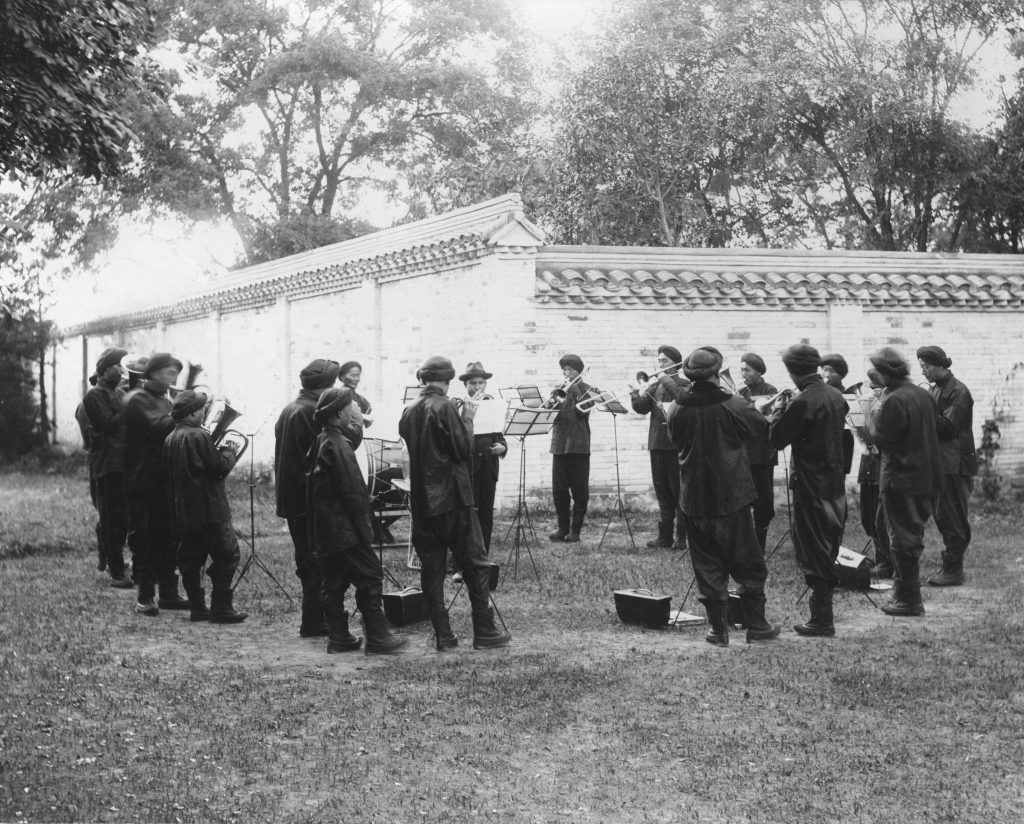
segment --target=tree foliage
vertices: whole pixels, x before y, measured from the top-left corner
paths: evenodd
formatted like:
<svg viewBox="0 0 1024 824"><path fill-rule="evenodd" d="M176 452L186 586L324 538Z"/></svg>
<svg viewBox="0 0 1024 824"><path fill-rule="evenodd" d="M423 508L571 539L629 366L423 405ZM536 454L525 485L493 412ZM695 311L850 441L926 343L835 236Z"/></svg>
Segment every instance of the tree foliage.
<svg viewBox="0 0 1024 824"><path fill-rule="evenodd" d="M140 52L151 36L151 19L147 2L139 0L6 0L0 8L0 157L0 173L38 175L55 168L71 170L96 178L112 174L118 167L131 136L129 120L120 102L129 89L138 87L142 71Z"/></svg>

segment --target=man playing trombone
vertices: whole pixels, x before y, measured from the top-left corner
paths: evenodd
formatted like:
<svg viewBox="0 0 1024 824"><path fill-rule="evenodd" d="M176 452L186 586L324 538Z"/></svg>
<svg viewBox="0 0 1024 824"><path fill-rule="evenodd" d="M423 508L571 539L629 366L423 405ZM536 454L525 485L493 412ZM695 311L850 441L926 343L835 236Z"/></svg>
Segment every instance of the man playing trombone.
<svg viewBox="0 0 1024 824"><path fill-rule="evenodd" d="M593 388L582 380L584 365L582 359L574 354L566 354L558 361L566 381L554 390L543 406L559 410L551 430L552 477L553 499L557 520L557 529L549 535L550 541L574 543L580 541L580 533L587 510L589 498L590 443L589 409L582 411L577 407Z"/></svg>
<svg viewBox="0 0 1024 824"><path fill-rule="evenodd" d="M685 518L679 505L680 474L677 449L670 438L666 424L666 407L690 386L690 382L678 374L682 360L680 351L668 344L658 347L658 362L659 371L645 381L643 386L631 389L630 401L633 411L639 414L650 414L648 440L652 479L659 510L658 533L657 538L647 543L647 548L669 548L682 552L687 547ZM637 378L646 377L641 372Z"/></svg>

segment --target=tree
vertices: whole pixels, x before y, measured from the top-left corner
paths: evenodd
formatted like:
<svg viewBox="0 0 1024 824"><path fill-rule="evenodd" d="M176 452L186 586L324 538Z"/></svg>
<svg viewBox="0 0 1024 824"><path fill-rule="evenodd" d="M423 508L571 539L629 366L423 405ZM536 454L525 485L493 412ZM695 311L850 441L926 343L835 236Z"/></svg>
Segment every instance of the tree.
<svg viewBox="0 0 1024 824"><path fill-rule="evenodd" d="M118 167L132 134L120 102L128 91L139 86L143 70L139 54L152 35L148 3L125 0L5 0L0 15L0 173L38 175L54 168L71 170L96 178L112 174Z"/></svg>
<svg viewBox="0 0 1024 824"><path fill-rule="evenodd" d="M344 221L345 212L368 186L392 184L411 158L442 157L448 149L472 142L473 116L490 99L499 108L500 95L491 92L489 61L509 36L511 21L503 3L484 0L301 0L288 5L270 0L189 0L164 6L167 45L181 54L183 67L167 77L172 89L166 108L140 115L140 177L167 206L203 216L213 210L231 220L244 244L248 263L301 249L360 228Z"/></svg>

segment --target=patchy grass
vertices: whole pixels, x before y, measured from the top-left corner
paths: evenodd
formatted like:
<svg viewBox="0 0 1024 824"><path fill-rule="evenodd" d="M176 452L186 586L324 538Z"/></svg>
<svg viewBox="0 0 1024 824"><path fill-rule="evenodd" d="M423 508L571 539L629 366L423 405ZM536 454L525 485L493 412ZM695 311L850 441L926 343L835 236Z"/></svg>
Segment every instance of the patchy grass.
<svg viewBox="0 0 1024 824"><path fill-rule="evenodd" d="M493 557L504 566L496 601L516 640L510 650L480 653L468 649L469 617L465 593L456 599L452 622L467 642L453 655L432 653L426 624L400 630L412 640L409 654L392 658L323 654L324 641L298 639L298 586L292 570L290 541L265 486L256 488L256 542L260 561L297 602L291 603L259 565L249 570L235 598L252 616L241 626L192 625L182 613L139 618L131 612L132 594L110 589L94 568L93 515L83 475L7 473L0 483L0 821L706 822L1016 822L1024 805L1024 711L1020 518L1007 512L978 518L965 588L927 592L925 619L888 619L857 592L839 595L835 639L803 639L788 631L775 643L712 648L702 642L703 628L648 632L617 622L610 591L637 585L672 594L676 608L692 577L687 561L670 552L645 550L652 519L631 512L640 552L627 551L624 527L616 520L600 552L597 548L608 514L593 516L580 545L549 545L547 514L533 510L540 542L521 552L516 576L501 545L508 521L498 522ZM787 626L802 618L805 605L788 542L770 559L769 616ZM249 489L243 483L231 488L236 527L249 536ZM404 585L417 582L401 551L387 550L386 564ZM926 568L937 565L936 535L930 530ZM864 541L852 519L847 544L858 549ZM781 512L771 535L773 544L786 525ZM698 611L692 592L685 607Z"/></svg>

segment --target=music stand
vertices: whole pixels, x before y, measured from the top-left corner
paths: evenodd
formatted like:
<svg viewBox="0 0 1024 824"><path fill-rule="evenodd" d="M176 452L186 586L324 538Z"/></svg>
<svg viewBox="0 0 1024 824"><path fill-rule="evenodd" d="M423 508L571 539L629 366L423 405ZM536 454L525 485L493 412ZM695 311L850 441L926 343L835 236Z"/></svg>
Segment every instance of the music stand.
<svg viewBox="0 0 1024 824"><path fill-rule="evenodd" d="M622 500L617 433L617 416L624 414L628 414L629 410L620 402L613 392L603 392L591 389L588 393L598 410L607 412L612 415L613 425L613 436L616 476L616 502L610 514L597 549L601 549L611 524L615 517L619 515L625 523L633 553L637 552L637 548L630 523Z"/></svg>
<svg viewBox="0 0 1024 824"><path fill-rule="evenodd" d="M404 390L403 399L403 403L407 405L413 403L419 398L420 394L423 389L423 385L417 385L415 386L406 386Z"/></svg>
<svg viewBox="0 0 1024 824"><path fill-rule="evenodd" d="M514 533L513 545L506 560L506 569L514 556L513 577L517 578L521 547L525 547L536 578L540 582L540 577L530 549L530 536L537 543L536 535L526 500L526 461L525 438L531 435L546 434L550 431L559 410L553 409L518 407L510 407L504 431L505 436L519 438L521 449L517 508L502 545L507 544L509 536Z"/></svg>

